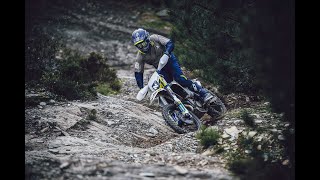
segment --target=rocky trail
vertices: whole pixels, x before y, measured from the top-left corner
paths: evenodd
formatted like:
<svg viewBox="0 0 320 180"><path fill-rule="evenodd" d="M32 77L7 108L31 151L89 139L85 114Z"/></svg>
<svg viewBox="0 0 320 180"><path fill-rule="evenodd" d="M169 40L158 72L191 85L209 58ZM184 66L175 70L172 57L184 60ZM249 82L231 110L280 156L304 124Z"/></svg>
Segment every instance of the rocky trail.
<svg viewBox="0 0 320 180"><path fill-rule="evenodd" d="M117 74L122 82L122 88L119 94L107 96L99 94L98 99L94 101L71 101L63 102L52 100L47 100L34 107L25 107L25 179L167 179L239 179L226 169L226 160L220 155L209 151L202 152L199 140L195 138L195 133L177 134L165 124L160 110L155 104L150 106L147 100L139 102L135 99L138 90L133 74L132 63L134 59L136 50L130 43L130 36L140 13L132 10L135 4L124 6L120 3L111 1L109 6L104 6L103 11L99 6L92 3L88 3L74 10L56 7L55 11L60 13L53 19L48 15L48 24L42 28L49 34L62 36L67 46L85 54L95 51L102 53L107 58L110 65L117 70ZM232 116L238 110L232 97L226 97L228 106L233 108L224 119L217 122L211 127L223 130L224 136L219 143L228 151L236 150L237 146L235 141L241 133L270 141L273 135L248 131L242 119ZM256 122L267 129L276 129L273 134L281 140L280 136L283 129L289 126L284 123L277 123L271 115L264 113L255 115ZM26 98L41 96L46 93L29 89L25 89ZM147 66L144 78L146 83L148 75L152 73L153 69ZM243 102L249 102L247 98ZM202 119L209 119L207 116Z"/></svg>
<svg viewBox="0 0 320 180"><path fill-rule="evenodd" d="M32 174L39 178L95 178L99 179L114 178L142 178L146 176L156 177L173 178L195 177L209 178L228 177L227 173L221 167L221 159L214 157L209 157L197 153L198 142L192 133L181 135L174 133L170 128L165 125L160 113L142 105L129 101L123 100L113 97L99 96L99 100L91 102L70 102L60 105L46 105L40 109L26 109L26 133L25 137L26 145L26 164ZM93 109L97 111L96 118L90 119L90 114Z"/></svg>

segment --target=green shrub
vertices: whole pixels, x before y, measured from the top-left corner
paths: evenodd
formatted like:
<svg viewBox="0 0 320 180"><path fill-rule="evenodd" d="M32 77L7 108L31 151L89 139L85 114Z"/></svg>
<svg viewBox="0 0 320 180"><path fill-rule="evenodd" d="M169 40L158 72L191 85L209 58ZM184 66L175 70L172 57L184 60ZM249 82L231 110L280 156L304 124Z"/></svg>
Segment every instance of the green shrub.
<svg viewBox="0 0 320 180"><path fill-rule="evenodd" d="M218 131L214 129L210 128L206 128L205 126L202 126L200 131L196 134L196 138L200 140L200 144L205 148L209 148L207 147L217 144L218 140L220 137L220 135Z"/></svg>
<svg viewBox="0 0 320 180"><path fill-rule="evenodd" d="M121 81L118 79L115 80L110 83L110 85L111 89L115 91L120 91L121 87Z"/></svg>
<svg viewBox="0 0 320 180"><path fill-rule="evenodd" d="M94 99L96 96L96 87L100 84L104 84L109 87L111 93L115 93L120 90L121 84L114 69L110 68L107 63L107 59L104 59L100 54L93 52L88 56L84 56L75 50L68 49L63 44L60 37L54 37L42 31L40 26L35 26L29 27L25 42L25 77L26 87L43 88L59 96L56 98L62 98L70 100L79 99ZM109 93L105 93L106 96Z"/></svg>
<svg viewBox="0 0 320 180"><path fill-rule="evenodd" d="M110 84L109 84L101 83L103 84L98 84L97 88L96 86L96 91L104 95L115 94L116 94L116 91L114 91Z"/></svg>
<svg viewBox="0 0 320 180"><path fill-rule="evenodd" d="M87 117L87 120L97 120L97 111L98 110L92 109L89 113Z"/></svg>
<svg viewBox="0 0 320 180"><path fill-rule="evenodd" d="M87 57L82 56L78 53L69 49L64 49L63 53L62 58L56 60L55 68L45 72L41 79L43 84L47 89L56 94L64 97L70 100L77 99L92 99L96 97L96 87L100 84L106 84L106 86L110 87L110 92L116 92L120 90L121 86L118 82L119 81L116 75L116 72L107 65L101 55L93 52ZM109 93L105 93L106 96Z"/></svg>
<svg viewBox="0 0 320 180"><path fill-rule="evenodd" d="M248 126L252 127L256 127L255 126L254 118L249 114L249 112L245 109L241 111L240 116Z"/></svg>

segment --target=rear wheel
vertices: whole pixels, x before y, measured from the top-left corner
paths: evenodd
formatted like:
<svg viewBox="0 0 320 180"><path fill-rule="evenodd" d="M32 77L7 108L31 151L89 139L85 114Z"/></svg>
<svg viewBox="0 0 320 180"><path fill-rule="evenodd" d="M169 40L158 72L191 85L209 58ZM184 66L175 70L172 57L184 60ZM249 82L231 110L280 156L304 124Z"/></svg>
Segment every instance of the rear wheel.
<svg viewBox="0 0 320 180"><path fill-rule="evenodd" d="M185 133L197 131L200 129L201 123L199 119L195 114L190 111L189 112L191 116L187 118L184 117L176 105L172 104L169 104L165 106L164 105L162 113L165 120L168 125L178 133L182 134Z"/></svg>
<svg viewBox="0 0 320 180"><path fill-rule="evenodd" d="M227 110L224 104L219 97L214 94L211 92L210 92L213 96L213 97L210 101L207 106L208 106L208 112L207 112L210 116L216 120L222 119L224 117Z"/></svg>

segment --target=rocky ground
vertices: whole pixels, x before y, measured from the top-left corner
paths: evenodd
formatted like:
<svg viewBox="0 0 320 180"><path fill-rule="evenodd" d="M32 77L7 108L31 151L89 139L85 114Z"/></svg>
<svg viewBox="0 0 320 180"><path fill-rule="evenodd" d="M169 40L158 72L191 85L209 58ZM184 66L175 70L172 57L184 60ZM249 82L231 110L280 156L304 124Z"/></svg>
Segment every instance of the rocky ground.
<svg viewBox="0 0 320 180"><path fill-rule="evenodd" d="M203 149L194 133L182 134L177 134L166 125L156 104L150 105L147 99L139 102L135 99L138 89L135 82L131 65L136 51L130 43L130 34L136 26L135 22L139 20L139 11L132 11L137 4L125 5L110 0L111 4L103 8L93 3L82 4L74 10L61 7L53 7L60 14L54 18L47 17L49 23L42 29L53 36L58 35L63 37L67 46L80 52L87 54L93 51L98 51L108 58L108 63L115 68L122 82L120 94L108 96L99 95L96 101L57 101L44 91L25 89L26 98L37 98L42 99L34 106L26 106L25 113L25 157L26 179L147 179L151 178L160 179L240 179L227 170L227 164L228 155L234 153L245 153L249 154L255 149L264 150L269 153L263 156L268 160L281 160L285 166L291 164L287 158L278 156L282 150L278 142L283 140L283 131L290 128L290 124L279 121L281 115L266 111L268 103L256 101L244 95L238 95L232 94L224 97L228 110L227 116L223 120L213 121L207 116L202 117L202 121L221 132L222 136L219 140L218 146L224 149L223 153L216 153L214 148ZM249 127L241 117L241 111L244 107L248 110L258 128ZM239 139L254 139L258 145L253 147L240 148ZM154 69L146 66L145 82Z"/></svg>

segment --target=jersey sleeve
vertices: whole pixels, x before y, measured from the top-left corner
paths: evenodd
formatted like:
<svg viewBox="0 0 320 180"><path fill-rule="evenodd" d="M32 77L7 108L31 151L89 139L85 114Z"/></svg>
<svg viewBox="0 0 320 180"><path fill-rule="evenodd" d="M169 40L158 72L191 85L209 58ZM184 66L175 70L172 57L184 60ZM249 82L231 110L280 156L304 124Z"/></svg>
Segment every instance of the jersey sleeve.
<svg viewBox="0 0 320 180"><path fill-rule="evenodd" d="M134 72L136 72L143 73L144 71L144 64L142 56L140 52L138 52L134 63Z"/></svg>
<svg viewBox="0 0 320 180"><path fill-rule="evenodd" d="M157 42L164 46L166 46L166 45L170 40L170 39L165 37L161 35L155 34L154 34L150 36L150 40Z"/></svg>
<svg viewBox="0 0 320 180"><path fill-rule="evenodd" d="M150 40L157 42L165 47L164 55L165 54L166 54L170 57L171 56L171 52L172 52L174 48L174 44L173 41L168 38L165 37L157 34L154 34L150 36Z"/></svg>

